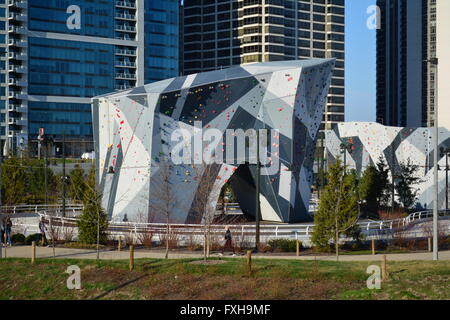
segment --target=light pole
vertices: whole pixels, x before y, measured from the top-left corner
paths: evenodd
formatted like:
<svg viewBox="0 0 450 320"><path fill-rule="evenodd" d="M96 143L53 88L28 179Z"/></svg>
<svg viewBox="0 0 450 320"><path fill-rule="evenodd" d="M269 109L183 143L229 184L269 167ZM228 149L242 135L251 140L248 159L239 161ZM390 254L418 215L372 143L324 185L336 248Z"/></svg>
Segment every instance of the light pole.
<svg viewBox="0 0 450 320"><path fill-rule="evenodd" d="M255 250L257 253L259 249L260 239L260 172L261 168L260 164L259 153L260 146L259 145L259 129L257 129L256 132L256 141L257 145L256 152L256 174L255 178L256 192L256 210L255 217L256 221L255 232Z"/></svg>
<svg viewBox="0 0 450 320"><path fill-rule="evenodd" d="M65 140L65 132L63 132L62 152L63 154L63 187L63 201L62 216L65 217L66 215L66 185L67 181L66 176L66 159Z"/></svg>
<svg viewBox="0 0 450 320"><path fill-rule="evenodd" d="M438 245L438 216L439 212L438 203L438 194L439 190L438 181L438 156L439 140L438 101L438 58L435 57L425 61L431 65L435 67L436 71L435 76L435 91L434 126L435 130L434 139L434 191L433 214L433 260L435 261L439 260Z"/></svg>
<svg viewBox="0 0 450 320"><path fill-rule="evenodd" d="M1 174L2 172L3 151L3 147L0 140L0 143L0 180L0 219L3 219L2 212L1 190L2 180ZM3 248L2 245L2 241L0 241L0 260L2 257L2 252Z"/></svg>

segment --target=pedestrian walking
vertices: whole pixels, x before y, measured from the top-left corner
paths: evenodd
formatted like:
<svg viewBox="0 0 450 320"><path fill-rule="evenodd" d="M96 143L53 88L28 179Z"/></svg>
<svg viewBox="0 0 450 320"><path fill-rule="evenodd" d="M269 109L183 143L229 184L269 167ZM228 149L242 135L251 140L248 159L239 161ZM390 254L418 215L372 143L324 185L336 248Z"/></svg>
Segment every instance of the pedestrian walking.
<svg viewBox="0 0 450 320"><path fill-rule="evenodd" d="M45 232L47 229L44 222L43 218L42 217L39 223L39 227L40 235L39 233L40 239L36 242L40 242L38 241L41 240L41 246L44 246L47 241L46 237Z"/></svg>
<svg viewBox="0 0 450 320"><path fill-rule="evenodd" d="M5 223L4 218L0 216L0 246L3 246L4 242L5 227L6 227Z"/></svg>
<svg viewBox="0 0 450 320"><path fill-rule="evenodd" d="M225 239L225 243L222 249L222 255L224 254L225 250L231 250L233 253L233 257L235 254L235 250L232 241L232 235L229 227L228 226L224 229L226 230L224 238Z"/></svg>
<svg viewBox="0 0 450 320"><path fill-rule="evenodd" d="M11 219L9 217L6 219L5 234L5 245L6 245L10 244L8 245L12 246L11 238L12 226L13 225Z"/></svg>

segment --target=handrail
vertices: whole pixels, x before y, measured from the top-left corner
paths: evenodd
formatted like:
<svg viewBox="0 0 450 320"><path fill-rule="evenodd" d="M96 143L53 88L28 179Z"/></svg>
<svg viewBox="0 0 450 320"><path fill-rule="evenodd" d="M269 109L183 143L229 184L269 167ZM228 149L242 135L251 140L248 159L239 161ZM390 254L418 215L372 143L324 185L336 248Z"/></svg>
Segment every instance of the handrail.
<svg viewBox="0 0 450 320"><path fill-rule="evenodd" d="M81 204L70 204L66 206L67 211L73 213L73 217L61 217L61 205L40 205L6 206L1 209L6 208L14 213L23 212L31 209L42 218L47 221L51 218L54 223L58 223L66 227L75 227L77 222L76 214L84 208ZM415 222L430 218L434 215L432 211L419 211L411 214L403 218L380 221L363 221L358 223L359 227L367 232L383 232L383 230L395 230L403 227ZM293 234L303 237L309 237L314 229L314 224L299 224L295 225L281 224L262 224L260 227L261 235L267 236L284 237L289 237ZM131 232L135 234L150 231L163 233L167 226L165 223L127 222L119 222L110 222L108 232L112 233L123 232ZM201 234L203 226L198 224L190 224L174 223L169 226L175 232L181 234ZM250 234L254 233L254 225L250 224L234 224L228 226L243 234ZM211 225L212 233L223 233L223 225ZM442 216L450 216L450 211L443 210L438 213Z"/></svg>

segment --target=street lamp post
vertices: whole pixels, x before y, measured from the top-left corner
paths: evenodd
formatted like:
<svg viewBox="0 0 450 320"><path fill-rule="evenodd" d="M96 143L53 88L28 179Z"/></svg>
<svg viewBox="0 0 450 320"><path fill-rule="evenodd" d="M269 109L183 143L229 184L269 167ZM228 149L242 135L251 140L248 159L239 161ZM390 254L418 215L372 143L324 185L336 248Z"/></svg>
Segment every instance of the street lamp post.
<svg viewBox="0 0 450 320"><path fill-rule="evenodd" d="M2 212L2 207L1 194L2 176L1 178L2 170L3 153L3 149L1 143L0 144L0 219L3 219ZM2 249L3 251L2 245L2 241L0 241L0 260L2 257Z"/></svg>
<svg viewBox="0 0 450 320"><path fill-rule="evenodd" d="M256 150L256 174L255 178L256 192L256 212L255 217L256 221L255 230L255 248L256 252L258 252L260 243L260 172L261 168L259 156L259 148L260 150L259 141L259 131L257 128L256 133L256 141L257 145Z"/></svg>
<svg viewBox="0 0 450 320"><path fill-rule="evenodd" d="M433 214L433 260L435 261L439 260L438 245L438 216L439 212L438 203L438 194L439 190L438 183L438 160L439 135L438 106L438 58L435 57L425 61L431 65L435 67L436 71L435 76L435 89L434 126L435 131L434 138L434 191Z"/></svg>
<svg viewBox="0 0 450 320"><path fill-rule="evenodd" d="M63 162L63 200L62 216L65 217L66 213L66 185L67 181L66 176L66 159L65 140L65 132L63 132L62 152Z"/></svg>

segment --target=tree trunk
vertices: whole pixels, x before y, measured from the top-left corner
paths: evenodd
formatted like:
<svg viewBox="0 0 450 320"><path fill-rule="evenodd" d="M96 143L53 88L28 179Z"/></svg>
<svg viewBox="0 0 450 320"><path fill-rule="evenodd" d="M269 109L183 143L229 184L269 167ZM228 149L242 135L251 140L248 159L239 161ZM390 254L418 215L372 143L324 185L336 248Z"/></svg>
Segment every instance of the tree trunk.
<svg viewBox="0 0 450 320"><path fill-rule="evenodd" d="M204 254L204 261L208 260L207 259L207 236L205 231L204 236L204 244L203 248Z"/></svg>
<svg viewBox="0 0 450 320"><path fill-rule="evenodd" d="M165 259L168 259L169 251L169 237L170 233L169 222L167 219L166 234L166 244Z"/></svg>
<svg viewBox="0 0 450 320"><path fill-rule="evenodd" d="M339 238L338 221L336 216L336 222L335 229L336 227L335 236L335 247L336 257L336 261L339 261Z"/></svg>
<svg viewBox="0 0 450 320"><path fill-rule="evenodd" d="M211 237L210 232L209 230L207 237L207 253L206 255L208 259L210 257L210 253Z"/></svg>

